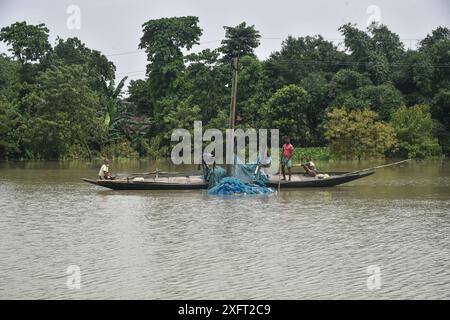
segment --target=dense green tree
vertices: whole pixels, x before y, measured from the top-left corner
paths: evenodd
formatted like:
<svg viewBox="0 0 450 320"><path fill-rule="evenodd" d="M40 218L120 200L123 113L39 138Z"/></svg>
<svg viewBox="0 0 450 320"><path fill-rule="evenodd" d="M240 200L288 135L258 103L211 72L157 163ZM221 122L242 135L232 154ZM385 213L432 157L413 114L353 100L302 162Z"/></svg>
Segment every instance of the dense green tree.
<svg viewBox="0 0 450 320"><path fill-rule="evenodd" d="M202 33L202 29L198 25L198 17L187 16L185 17L175 17L150 20L143 24L143 36L141 37L139 47L147 52L148 62L165 64L176 60L183 57L181 48L191 49L193 45L197 44ZM152 70L152 66L150 66L150 73Z"/></svg>
<svg viewBox="0 0 450 320"><path fill-rule="evenodd" d="M88 79L84 76L88 70L78 65L72 66L59 66L51 67L38 76L37 83L34 89L36 100L35 110L27 123L22 124L21 129L25 137L25 147L34 157L43 158L57 158L65 155L73 145L80 145L86 155L91 155L91 149L100 139L98 129L104 118L98 113L99 95L90 88Z"/></svg>
<svg viewBox="0 0 450 320"><path fill-rule="evenodd" d="M400 64L396 85L402 92L405 96L406 102L410 105L421 103L431 104L435 96L441 88L446 88L450 86L450 72L448 72L450 64L450 33L449 28L439 27L434 30L424 39L420 43L418 50L410 50L406 52Z"/></svg>
<svg viewBox="0 0 450 320"><path fill-rule="evenodd" d="M17 96L17 92L16 91L20 81L19 76L20 76L19 71L19 66L17 62L12 60L8 57L0 53L0 94L11 99Z"/></svg>
<svg viewBox="0 0 450 320"><path fill-rule="evenodd" d="M373 51L368 53L367 57L367 61L363 64L363 69L368 76L374 84L390 83L391 79L391 69L388 61L386 57L378 53Z"/></svg>
<svg viewBox="0 0 450 320"><path fill-rule="evenodd" d="M330 84L333 96L337 96L343 93L351 92L361 87L366 86L372 84L369 78L365 75L353 70L347 69L342 69L335 74L332 79Z"/></svg>
<svg viewBox="0 0 450 320"><path fill-rule="evenodd" d="M195 105L193 106L189 105L189 101L184 101L179 104L175 110L171 110L167 115L164 120L165 124L166 124L168 129L165 133L167 139L170 139L170 136L175 129L182 128L189 130L193 136L194 122L201 120L200 106Z"/></svg>
<svg viewBox="0 0 450 320"><path fill-rule="evenodd" d="M127 100L135 105L137 110L138 114L149 116L153 116L154 111L153 108L152 98L150 84L148 81L140 79L136 80L131 80L128 86L128 95Z"/></svg>
<svg viewBox="0 0 450 320"><path fill-rule="evenodd" d="M421 45L419 51L425 54L433 63L434 71L432 81L433 84L432 89L433 93L437 93L441 87L450 87L450 74L449 70L450 66L450 31L448 28L438 27L437 29L433 30L431 35L429 35L420 43Z"/></svg>
<svg viewBox="0 0 450 320"><path fill-rule="evenodd" d="M405 49L398 36L383 25L373 24L363 31L350 23L339 28L344 37L345 51L319 35L285 39L280 50L271 54L267 60L261 62L254 54L261 36L254 26L242 23L235 27L225 27L225 36L220 47L185 55L199 40L202 33L197 17L173 17L147 21L143 26L143 33L139 46L147 52L147 79L130 81L127 96L122 96L125 79L115 83L115 65L100 52L89 48L78 38L57 39L53 49L48 42L49 30L43 25L29 25L25 22L18 22L0 30L0 40L8 45L11 57L0 54L0 157L53 158L94 154L117 155L163 156L168 154L171 130L180 125L191 129L193 120L202 120L204 128L218 128L224 130L228 125L231 84L230 58L238 57L237 127L279 128L282 135L290 135L296 144L303 146L321 146L328 142L332 148L352 138L351 145L340 149L350 151L349 158L380 156L393 142L392 131L385 121L389 121L401 138L397 156L420 156L437 154L436 137L445 153L450 152L450 72L450 30L439 26L420 42L418 49ZM344 132L339 138L328 135L332 117ZM430 110L420 107L407 108L418 104L431 106ZM362 133L364 127L371 128Z"/></svg>
<svg viewBox="0 0 450 320"><path fill-rule="evenodd" d="M352 62L359 63L365 61L368 55L372 51L372 47L370 35L363 31L358 29L354 24L349 23L342 26L338 29L344 37L344 44L346 49L350 56Z"/></svg>
<svg viewBox="0 0 450 320"><path fill-rule="evenodd" d="M403 98L401 92L394 87L393 85L389 84L383 84L378 86L370 85L359 88L356 92L356 98L360 101L363 106L368 108L374 111L379 115L381 120L389 120L391 114L394 109L403 104Z"/></svg>
<svg viewBox="0 0 450 320"><path fill-rule="evenodd" d="M392 81L394 77L394 71L402 57L404 53L404 48L403 44L400 40L399 36L393 33L384 25L379 25L374 23L369 26L366 31L359 30L355 25L349 23L344 25L339 28L344 37L344 42L346 49L349 54L350 65L356 70L362 73L366 73L370 78L374 84L380 84Z"/></svg>
<svg viewBox="0 0 450 320"><path fill-rule="evenodd" d="M387 26L382 24L373 23L366 28L371 37L371 43L373 50L381 55L386 58L387 62L391 64L399 62L402 58L404 53L404 45L400 39L398 35L389 30Z"/></svg>
<svg viewBox="0 0 450 320"><path fill-rule="evenodd" d="M434 135L435 127L429 111L429 107L425 105L417 105L409 108L402 106L393 113L390 123L395 130L399 141L396 153L397 154L403 157L422 157L440 155L442 152L437 139Z"/></svg>
<svg viewBox="0 0 450 320"><path fill-rule="evenodd" d="M218 112L226 110L229 113L230 95L230 86L231 72L228 64L222 64L219 58L220 52L217 50L206 49L198 53L192 54L186 57L188 64L185 77L188 94L190 98L191 104L200 106L203 121L206 125L213 118L217 116Z"/></svg>
<svg viewBox="0 0 450 320"><path fill-rule="evenodd" d="M24 21L22 22L16 22L10 26L4 27L0 30L0 41L4 41L11 47L9 50L13 55L22 65L37 61L44 56L51 47L48 41L48 28L46 28L44 24L34 25L29 25Z"/></svg>
<svg viewBox="0 0 450 320"><path fill-rule="evenodd" d="M450 88L442 88L434 97L433 103L432 107L431 112L435 119L439 119L446 129L450 131Z"/></svg>
<svg viewBox="0 0 450 320"><path fill-rule="evenodd" d="M16 110L15 106L4 97L5 96L0 95L0 158L4 158L10 156L15 156L19 150L18 141L16 140L15 131L18 125L20 116Z"/></svg>
<svg viewBox="0 0 450 320"><path fill-rule="evenodd" d="M378 115L374 112L367 109L359 110L353 110L349 112L344 108L334 108L328 112L325 126L326 130L325 135L329 143L330 150L335 157L343 159L359 159L377 157L381 157L396 144L396 141L394 129L388 124L378 120Z"/></svg>
<svg viewBox="0 0 450 320"><path fill-rule="evenodd" d="M424 39L420 41L420 44L422 48L427 48L431 47L437 43L441 42L445 42L449 40L450 40L450 28L440 26L433 30L432 30L431 34L428 34Z"/></svg>
<svg viewBox="0 0 450 320"><path fill-rule="evenodd" d="M0 31L0 40L6 43L10 47L9 50L21 65L22 67L22 71L21 75L23 81L29 82L34 73L34 68L29 64L39 61L51 48L51 47L48 41L49 31L47 27L43 24L33 25L29 25L24 21L22 22L17 22L9 26L3 27Z"/></svg>
<svg viewBox="0 0 450 320"><path fill-rule="evenodd" d="M271 129L276 128L280 130L280 136L290 136L293 142L298 145L306 146L310 145L312 138L311 127L308 121L307 112L310 105L310 97L306 90L296 85L287 85L274 93L264 105L262 109L262 115L266 122L265 128Z"/></svg>
<svg viewBox="0 0 450 320"><path fill-rule="evenodd" d="M259 31L256 30L254 25L249 26L243 21L242 23L234 27L224 26L225 32L225 38L222 42L222 44L220 51L224 54L223 61L229 64L234 57L240 57L248 55L254 55L254 49L260 45L260 37Z"/></svg>
<svg viewBox="0 0 450 320"><path fill-rule="evenodd" d="M345 65L346 56L345 53L338 51L337 47L332 42L324 40L322 36L312 36L295 38L291 36L283 41L281 50L272 54L265 63L268 75L274 89L278 89L287 84L297 84L311 73L316 72L321 72L325 74L332 74L336 72Z"/></svg>
<svg viewBox="0 0 450 320"><path fill-rule="evenodd" d="M409 105L426 102L431 97L433 89L433 83L434 69L433 62L427 54L419 51L408 50L405 54L401 65L397 69L395 83L396 87L403 93L406 103Z"/></svg>
<svg viewBox="0 0 450 320"><path fill-rule="evenodd" d="M241 60L239 66L238 86L237 95L237 125L245 127L259 127L262 120L260 111L263 103L269 99L270 95L268 81L262 63L252 56L244 56ZM228 106L230 102L228 98Z"/></svg>
<svg viewBox="0 0 450 320"><path fill-rule="evenodd" d="M320 72L316 72L310 74L301 81L301 85L308 93L310 98L310 102L306 112L306 117L307 117L311 135L311 139L310 144L316 146L324 145L323 130L322 124L325 118L326 110L331 101L330 94L330 85L326 78L325 74Z"/></svg>
<svg viewBox="0 0 450 320"><path fill-rule="evenodd" d="M332 101L331 106L345 106L351 109L361 108L361 104L359 100L355 98L356 90L362 87L373 84L372 83L369 78L365 75L353 70L347 69L342 69L336 73L333 77L330 82L330 96Z"/></svg>
<svg viewBox="0 0 450 320"><path fill-rule="evenodd" d="M432 104L431 111L432 116L437 122L436 130L439 143L442 147L443 151L446 155L450 154L450 89L441 89L434 97Z"/></svg>
<svg viewBox="0 0 450 320"><path fill-rule="evenodd" d="M183 54L182 49L190 50L194 45L199 43L200 36L202 35L202 30L198 25L198 17L188 16L184 17L175 17L150 20L143 24L143 34L140 40L139 48L145 50L149 64L147 66L147 73L149 80L154 104L159 99L180 89L178 83L177 79L184 68ZM157 113L154 117L157 118Z"/></svg>
<svg viewBox="0 0 450 320"><path fill-rule="evenodd" d="M55 46L51 54L49 55L44 63L51 65L56 63L54 62L62 62L65 64L74 65L74 64L86 66L89 74L96 83L93 83L94 89L99 90L104 89L104 84L109 84L114 81L116 68L114 64L98 51L89 48L77 38L69 38L65 40L60 38L58 38Z"/></svg>
<svg viewBox="0 0 450 320"><path fill-rule="evenodd" d="M392 85L388 83L389 84L375 85L371 85L371 84L355 88L354 90L342 91L341 93L337 93L337 96L332 103L333 106L341 106L347 108L348 110L361 109L369 109L376 112L382 120L389 120L393 110L404 103L403 97L400 91L398 90ZM334 81L332 85L337 84ZM335 91L337 87L333 87Z"/></svg>
<svg viewBox="0 0 450 320"><path fill-rule="evenodd" d="M419 53L427 63L426 68L421 68L417 73L422 85L419 89L421 99L415 103L427 103L432 105L431 111L433 116L438 122L437 128L439 140L444 152L448 154L450 151L450 131L449 126L450 120L449 105L450 97L447 90L450 86L450 30L446 27L439 27L434 30L424 39L420 42Z"/></svg>

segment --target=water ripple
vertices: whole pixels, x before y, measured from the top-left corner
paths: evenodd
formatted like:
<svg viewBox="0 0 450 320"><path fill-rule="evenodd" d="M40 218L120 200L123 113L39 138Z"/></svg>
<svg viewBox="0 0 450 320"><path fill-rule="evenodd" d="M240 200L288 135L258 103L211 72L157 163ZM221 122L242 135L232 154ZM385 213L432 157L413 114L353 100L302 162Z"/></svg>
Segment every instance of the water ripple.
<svg viewBox="0 0 450 320"><path fill-rule="evenodd" d="M42 183L43 172L30 170L26 178L13 171L3 172L0 184L0 228L2 235L0 246L0 298L73 299L120 299L125 298L164 299L338 299L415 299L450 298L450 179L441 167L438 180L422 176L412 180L390 171L396 179L383 175L342 187L326 190L304 190L284 191L278 196L227 198L209 197L203 192L120 192L104 190L78 182L78 177L86 174L76 171L76 179L53 174L48 182ZM81 290L69 290L66 285L67 277L66 270L69 265L78 265L81 269ZM367 289L367 266L378 266L381 271L381 289L374 291Z"/></svg>

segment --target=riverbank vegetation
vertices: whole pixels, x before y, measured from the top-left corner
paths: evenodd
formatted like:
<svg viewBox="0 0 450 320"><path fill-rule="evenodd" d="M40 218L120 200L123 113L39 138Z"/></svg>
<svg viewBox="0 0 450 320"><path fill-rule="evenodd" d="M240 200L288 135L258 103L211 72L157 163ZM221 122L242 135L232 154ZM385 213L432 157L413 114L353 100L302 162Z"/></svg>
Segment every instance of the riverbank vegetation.
<svg viewBox="0 0 450 320"><path fill-rule="evenodd" d="M424 157L450 153L450 30L442 26L433 30L413 49L406 49L398 35L389 30L387 26L373 24L363 31L350 23L338 28L343 37L342 48L318 35L285 39L280 49L265 60L258 59L253 52L260 45L261 35L256 28L244 22L234 27L224 27L224 38L219 47L197 51L193 50L199 43L202 32L197 17L176 17L151 20L144 23L139 48L146 52L148 61L145 79L126 82L127 78L115 79L115 65L101 52L88 47L78 38L57 39L55 44L49 44L49 31L44 24L34 25L18 22L0 29L0 40L8 44L9 52L0 54L0 158L17 159L46 159L107 157L163 157L169 154L172 147L170 136L174 128L192 128L194 120L202 120L204 128L226 129L228 122L231 73L230 62L233 57L239 57L237 127L280 128L280 136L289 135L297 149L309 147L298 158L328 159L332 157L357 159L388 156L399 157Z"/></svg>

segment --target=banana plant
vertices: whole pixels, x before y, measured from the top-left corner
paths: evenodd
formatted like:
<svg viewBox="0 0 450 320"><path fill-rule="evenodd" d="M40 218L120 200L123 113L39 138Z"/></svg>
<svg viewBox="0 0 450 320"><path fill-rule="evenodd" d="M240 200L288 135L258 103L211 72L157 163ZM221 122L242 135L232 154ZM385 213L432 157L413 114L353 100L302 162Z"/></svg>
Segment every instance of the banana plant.
<svg viewBox="0 0 450 320"><path fill-rule="evenodd" d="M115 88L113 83L109 83L109 86L105 81L103 84L104 94L105 92L103 104L104 116L104 125L106 129L109 129L112 125L118 114L121 107L122 101L121 96L123 88L128 77L127 76L122 79Z"/></svg>

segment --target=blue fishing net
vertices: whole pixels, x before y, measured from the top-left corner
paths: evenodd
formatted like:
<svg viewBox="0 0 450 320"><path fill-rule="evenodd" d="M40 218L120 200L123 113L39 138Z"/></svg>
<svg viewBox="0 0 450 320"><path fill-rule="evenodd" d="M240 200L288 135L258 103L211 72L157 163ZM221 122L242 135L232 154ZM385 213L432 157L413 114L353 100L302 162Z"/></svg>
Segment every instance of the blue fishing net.
<svg viewBox="0 0 450 320"><path fill-rule="evenodd" d="M226 172L224 169L218 166L210 170L207 176L208 184L208 194L213 195L223 195L246 194L265 194L274 192L271 188L265 187L269 178L257 170L257 164L234 164L232 172L232 177L227 177Z"/></svg>
<svg viewBox="0 0 450 320"><path fill-rule="evenodd" d="M267 187L249 183L244 183L239 179L235 177L225 177L220 180L220 183L216 185L208 190L208 194L213 195L228 195L245 194L243 195L250 194L262 194L273 193L272 189Z"/></svg>
<svg viewBox="0 0 450 320"><path fill-rule="evenodd" d="M215 168L214 169L210 169L207 175L208 185L209 190L219 184L221 180L227 176L226 174L226 170L219 166L215 166Z"/></svg>
<svg viewBox="0 0 450 320"><path fill-rule="evenodd" d="M247 183L252 183L256 184L260 186L265 186L268 181L268 179L266 175L262 174L260 170L257 171L257 164L236 164L235 166L234 164L233 176L240 179L242 182Z"/></svg>

